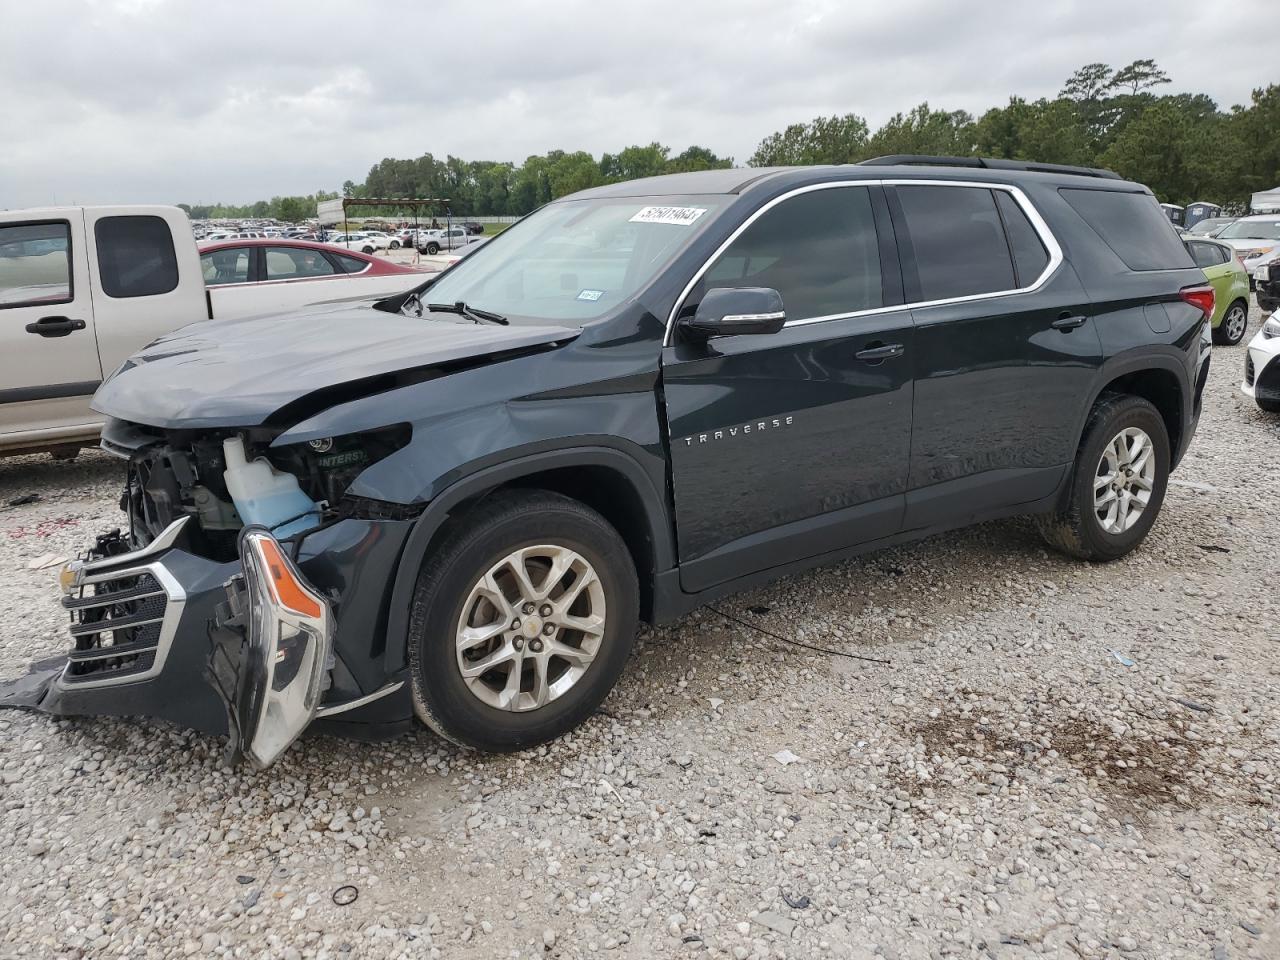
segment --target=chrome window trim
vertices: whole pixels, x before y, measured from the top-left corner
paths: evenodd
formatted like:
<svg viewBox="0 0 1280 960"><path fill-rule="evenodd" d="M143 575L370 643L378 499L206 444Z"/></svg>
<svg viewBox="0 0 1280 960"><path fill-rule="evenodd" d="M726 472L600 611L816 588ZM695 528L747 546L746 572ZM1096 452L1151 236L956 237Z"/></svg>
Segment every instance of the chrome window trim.
<svg viewBox="0 0 1280 960"><path fill-rule="evenodd" d="M837 314L787 320L784 326L789 327L888 313L908 309L971 302L1034 292L1044 285L1064 261L1063 252L1047 223L1022 190L1013 184L980 181L913 179L844 180L811 184L791 190L774 198L755 211L707 258L682 290L669 315L663 341L663 347L671 346L676 318L692 290L709 269L740 235L760 217L777 205L793 197L818 190L854 187L889 186L935 186L975 188L1004 191L1010 194L1029 220L1049 255L1048 263L1033 283L1019 288L929 301L917 301Z"/></svg>

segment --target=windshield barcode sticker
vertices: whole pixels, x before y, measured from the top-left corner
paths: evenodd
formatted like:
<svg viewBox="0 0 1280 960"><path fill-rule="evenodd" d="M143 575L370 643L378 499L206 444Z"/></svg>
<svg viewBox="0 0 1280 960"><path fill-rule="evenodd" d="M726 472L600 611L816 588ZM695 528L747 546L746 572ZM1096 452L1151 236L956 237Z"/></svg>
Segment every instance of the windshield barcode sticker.
<svg viewBox="0 0 1280 960"><path fill-rule="evenodd" d="M632 222L690 225L706 212L706 208L677 207L669 206L648 206L640 210L628 220Z"/></svg>

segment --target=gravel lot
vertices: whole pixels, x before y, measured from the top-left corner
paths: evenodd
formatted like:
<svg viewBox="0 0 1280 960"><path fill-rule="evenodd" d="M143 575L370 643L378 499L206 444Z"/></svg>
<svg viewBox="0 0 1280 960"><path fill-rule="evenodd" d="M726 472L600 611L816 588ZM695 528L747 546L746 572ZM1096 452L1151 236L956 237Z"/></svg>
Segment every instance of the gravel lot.
<svg viewBox="0 0 1280 960"><path fill-rule="evenodd" d="M220 765L221 741L142 721L57 720L15 712L0 713L0 957L771 957L922 958L945 957L1280 958L1280 523L1280 422L1237 393L1244 348L1216 348L1204 417L1153 533L1139 553L1115 565L1084 566L1045 551L1028 521L999 522L861 559L720 602L717 608L777 633L892 664L823 655L780 644L705 609L669 628L644 632L627 674L599 716L571 737L524 755L497 758L464 753L424 731L373 746L320 737L304 741L263 774ZM63 650L65 621L56 604L55 568L29 569L35 559L68 557L116 518L117 463L92 450L70 465L39 457L0 461L0 569L6 570L0 676L20 675L30 659ZM336 889L357 887L355 903L335 905ZM14 508L4 504L29 492L44 499Z"/></svg>

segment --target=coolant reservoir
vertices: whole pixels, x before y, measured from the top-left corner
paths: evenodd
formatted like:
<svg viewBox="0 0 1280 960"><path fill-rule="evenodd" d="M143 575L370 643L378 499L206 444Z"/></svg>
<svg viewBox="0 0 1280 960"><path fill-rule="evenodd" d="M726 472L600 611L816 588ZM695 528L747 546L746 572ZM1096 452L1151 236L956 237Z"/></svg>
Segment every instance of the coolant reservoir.
<svg viewBox="0 0 1280 960"><path fill-rule="evenodd" d="M244 525L262 525L278 538L285 538L318 525L321 518L319 507L303 492L294 476L278 471L263 457L248 463L244 446L240 436L224 439L225 483Z"/></svg>

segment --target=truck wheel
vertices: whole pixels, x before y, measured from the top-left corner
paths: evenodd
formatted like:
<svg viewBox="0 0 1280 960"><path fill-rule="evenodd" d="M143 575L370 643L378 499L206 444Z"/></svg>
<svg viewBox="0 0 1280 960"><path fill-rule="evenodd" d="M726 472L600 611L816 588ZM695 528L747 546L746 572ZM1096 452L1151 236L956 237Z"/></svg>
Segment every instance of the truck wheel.
<svg viewBox="0 0 1280 960"><path fill-rule="evenodd" d="M440 248L439 244L435 242L429 242L425 248L425 252L429 255L434 255L440 252Z"/></svg>
<svg viewBox="0 0 1280 960"><path fill-rule="evenodd" d="M1237 300L1228 307L1218 327L1213 330L1213 343L1220 345L1233 346L1239 344L1243 338L1247 329L1248 317L1247 303L1243 300Z"/></svg>
<svg viewBox="0 0 1280 960"><path fill-rule="evenodd" d="M1082 559L1108 561L1125 556L1144 539L1158 515L1166 491L1171 456L1167 429L1159 412L1148 400L1130 395L1108 395L1099 400L1090 415L1070 478L1065 508L1038 519L1041 533L1050 545L1063 552Z"/></svg>
<svg viewBox="0 0 1280 960"><path fill-rule="evenodd" d="M511 752L553 739L576 727L593 712L613 688L629 656L638 622L638 582L631 556L619 535L600 514L578 501L547 491L496 493L467 514L423 566L415 591L410 618L409 661L415 711L423 722L450 741L487 751Z"/></svg>

